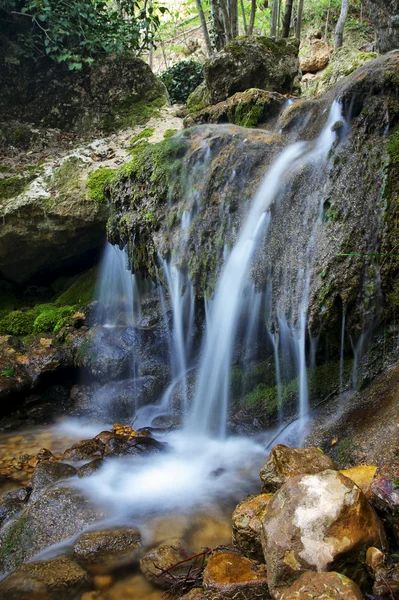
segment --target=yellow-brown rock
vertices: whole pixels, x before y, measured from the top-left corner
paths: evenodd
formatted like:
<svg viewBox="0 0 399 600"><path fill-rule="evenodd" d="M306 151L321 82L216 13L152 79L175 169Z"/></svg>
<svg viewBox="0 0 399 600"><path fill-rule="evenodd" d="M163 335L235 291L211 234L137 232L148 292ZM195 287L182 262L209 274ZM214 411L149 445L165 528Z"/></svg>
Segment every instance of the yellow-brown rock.
<svg viewBox="0 0 399 600"><path fill-rule="evenodd" d="M371 547L367 550L366 559L366 563L369 571L374 581L373 588L373 593L376 598L399 598L399 566L394 558L385 554L375 547Z"/></svg>
<svg viewBox="0 0 399 600"><path fill-rule="evenodd" d="M206 596L202 588L195 588L183 596L182 595L181 600L207 600Z"/></svg>
<svg viewBox="0 0 399 600"><path fill-rule="evenodd" d="M170 587L172 578L168 578L161 573L168 569L186 559L190 556L187 550L178 539L176 539L161 545L148 552L140 561L140 567L141 571L147 580L160 587L166 588ZM187 572L190 566L190 561L183 563L173 570L172 575L180 575Z"/></svg>
<svg viewBox="0 0 399 600"><path fill-rule="evenodd" d="M319 573L309 572L305 572L293 585L283 591L276 591L274 596L276 600L363 600L363 595L357 585L351 580L342 574L334 572Z"/></svg>
<svg viewBox="0 0 399 600"><path fill-rule="evenodd" d="M233 534L233 545L245 556L263 563L264 559L261 541L262 519L273 494L259 494L261 495L252 496L238 504L232 516Z"/></svg>
<svg viewBox="0 0 399 600"><path fill-rule="evenodd" d="M120 423L115 423L113 426L112 430L116 435L120 435L120 436L129 438L133 437L137 437L142 434L137 433L131 426L119 424Z"/></svg>
<svg viewBox="0 0 399 600"><path fill-rule="evenodd" d="M330 55L329 50L328 44L323 40L319 39L312 40L312 42L307 52L303 54L300 58L300 64L302 72L306 73L307 72L315 73L325 68L328 64Z"/></svg>
<svg viewBox="0 0 399 600"><path fill-rule="evenodd" d="M378 466L370 465L361 465L355 467L340 471L342 474L352 480L363 492L369 499L371 492L371 485Z"/></svg>
<svg viewBox="0 0 399 600"><path fill-rule="evenodd" d="M288 478L300 475L312 475L330 469L336 470L337 468L333 460L316 447L302 448L292 448L278 443L272 450L265 464L260 471L260 476L262 483L262 492L274 492L278 490Z"/></svg>
<svg viewBox="0 0 399 600"><path fill-rule="evenodd" d="M271 500L263 520L262 543L268 574L270 588L289 586L305 571L343 571L360 585L366 578L364 563L367 549L371 546L381 547L386 544L386 538L381 522L362 491L350 480L337 471L327 470L319 474L290 477Z"/></svg>
<svg viewBox="0 0 399 600"><path fill-rule="evenodd" d="M210 559L204 571L203 578L204 589L206 597L210 600L220 600L224 599L239 600L252 600L258 598L266 599L270 598L268 587L266 570L265 566L253 561L233 552L226 551L213 554Z"/></svg>

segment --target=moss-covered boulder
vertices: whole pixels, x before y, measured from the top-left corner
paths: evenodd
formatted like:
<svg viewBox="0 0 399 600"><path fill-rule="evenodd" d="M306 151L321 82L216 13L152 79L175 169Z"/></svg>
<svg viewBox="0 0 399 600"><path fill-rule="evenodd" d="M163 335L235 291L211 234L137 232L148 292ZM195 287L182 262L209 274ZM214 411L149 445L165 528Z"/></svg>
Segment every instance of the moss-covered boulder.
<svg viewBox="0 0 399 600"><path fill-rule="evenodd" d="M204 80L189 96L187 100L187 107L190 113L195 113L203 109L211 104L210 95L209 91Z"/></svg>
<svg viewBox="0 0 399 600"><path fill-rule="evenodd" d="M328 66L327 67L317 83L315 95L319 96L336 85L340 80L349 75L368 62L378 57L378 54L374 52L362 52L349 47L342 47L331 56L324 66ZM305 67L310 71L310 66L305 63Z"/></svg>
<svg viewBox="0 0 399 600"><path fill-rule="evenodd" d="M238 92L226 100L202 109L199 112L191 114L185 119L184 124L187 127L197 124L216 123L231 123L245 127L254 127L260 124L276 119L286 101L284 96L275 92L269 92L258 89L250 89L243 92Z"/></svg>
<svg viewBox="0 0 399 600"><path fill-rule="evenodd" d="M297 41L284 39L276 40L260 36L243 36L237 38L228 44L221 52L207 60L204 64L204 78L213 104L226 99L236 93L251 88L255 88L282 93L291 93L295 87L294 83L299 71L299 64L298 55L299 45Z"/></svg>
<svg viewBox="0 0 399 600"><path fill-rule="evenodd" d="M55 127L63 130L79 132L79 134L100 131L108 132L144 123L161 106L167 102L167 93L163 84L152 72L149 66L142 60L134 57L124 56L117 57L112 56L80 71L70 71L65 64L48 63L40 61L30 63L25 61L19 64L1 65L0 85L2 92L0 103L0 122L14 120L46 127Z"/></svg>
<svg viewBox="0 0 399 600"><path fill-rule="evenodd" d="M5 195L0 195L0 213L2 220L2 226L0 232L0 275L7 279L21 284L44 271L54 271L77 263L94 255L102 246L105 240L105 226L108 213L107 204L102 193L102 186L112 173L111 169L100 169L93 171L92 161L88 161L86 157L70 156L63 159L58 167L53 163L48 163L38 168L29 182L19 179L21 186L12 188L12 197L9 187ZM5 182L13 178L0 180Z"/></svg>

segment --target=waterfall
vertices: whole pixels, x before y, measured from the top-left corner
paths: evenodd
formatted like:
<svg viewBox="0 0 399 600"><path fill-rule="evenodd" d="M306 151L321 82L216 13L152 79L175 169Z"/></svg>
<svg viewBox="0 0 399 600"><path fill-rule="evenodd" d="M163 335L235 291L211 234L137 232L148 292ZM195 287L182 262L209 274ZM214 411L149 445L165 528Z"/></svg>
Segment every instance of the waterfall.
<svg viewBox="0 0 399 600"><path fill-rule="evenodd" d="M331 128L341 116L340 102L334 102L325 126L315 143L309 146L306 142L296 142L285 149L266 175L256 195L233 248L225 263L216 288L207 330L203 345L197 385L192 410L187 422L188 430L199 435L225 436L229 393L231 356L240 313L243 291L249 278L251 263L260 241L267 231L271 219L270 208L289 179L299 167L325 160L337 136ZM299 408L300 418L304 418L308 410L308 392L306 366L306 329L311 260L308 262L303 296L300 308L299 325L299 344L300 404Z"/></svg>

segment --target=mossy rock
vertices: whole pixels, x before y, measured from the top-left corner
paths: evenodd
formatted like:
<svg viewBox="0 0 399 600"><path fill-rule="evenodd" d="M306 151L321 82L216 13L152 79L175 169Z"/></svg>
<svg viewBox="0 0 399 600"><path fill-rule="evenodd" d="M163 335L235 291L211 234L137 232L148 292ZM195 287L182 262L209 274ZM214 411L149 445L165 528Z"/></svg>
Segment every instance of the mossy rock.
<svg viewBox="0 0 399 600"><path fill-rule="evenodd" d="M217 123L231 123L245 127L255 127L260 124L276 118L279 114L286 101L286 97L274 92L269 92L258 89L250 89L243 92L239 92L226 100L205 108L199 112L191 115L186 118L184 122L185 126L191 126L194 124Z"/></svg>
<svg viewBox="0 0 399 600"><path fill-rule="evenodd" d="M196 113L202 110L211 104L210 93L204 80L189 96L187 100L187 107L190 113Z"/></svg>
<svg viewBox="0 0 399 600"><path fill-rule="evenodd" d="M368 62L377 58L379 55L374 52L362 52L355 49L344 46L334 53L330 58L329 64L320 78L317 82L314 92L315 96L319 96L336 85L340 80L349 75Z"/></svg>
<svg viewBox="0 0 399 600"><path fill-rule="evenodd" d="M111 181L112 177L116 172L116 169L106 168L99 168L89 174L87 181L88 193L89 198L98 202L99 203L106 203L106 197L104 191L104 187L107 183Z"/></svg>
<svg viewBox="0 0 399 600"><path fill-rule="evenodd" d="M298 56L299 44L295 39L290 40L284 39L276 40L260 36L241 36L229 43L223 51L207 60L204 64L204 76L207 88L209 91L211 102L216 103L226 99L238 92L242 92L250 88L255 88L282 93L291 93L295 87L295 81L299 73L299 61Z"/></svg>

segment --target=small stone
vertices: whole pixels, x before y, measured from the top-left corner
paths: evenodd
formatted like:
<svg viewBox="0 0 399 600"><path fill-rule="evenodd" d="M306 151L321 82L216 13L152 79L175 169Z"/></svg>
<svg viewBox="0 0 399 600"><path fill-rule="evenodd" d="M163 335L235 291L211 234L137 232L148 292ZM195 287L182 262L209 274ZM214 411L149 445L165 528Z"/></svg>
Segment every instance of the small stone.
<svg viewBox="0 0 399 600"><path fill-rule="evenodd" d="M203 583L206 597L210 600L230 599L233 600L250 600L258 598L270 599L267 580L266 567L235 553L227 551L213 554L204 570L203 579Z"/></svg>
<svg viewBox="0 0 399 600"><path fill-rule="evenodd" d="M394 598L399 597L399 564L394 559L380 551L378 548L371 547L367 550L366 559L366 563L369 571L374 581L373 588L373 593L376 598Z"/></svg>
<svg viewBox="0 0 399 600"><path fill-rule="evenodd" d="M371 487L371 493L370 500L373 506L377 509L387 528L392 530L397 542L399 543L399 461L390 461L380 466L376 472Z"/></svg>
<svg viewBox="0 0 399 600"><path fill-rule="evenodd" d="M245 556L263 563L264 559L261 541L262 519L270 501L273 496L272 494L262 494L250 497L239 504L234 511L232 518L233 530L233 545Z"/></svg>
<svg viewBox="0 0 399 600"><path fill-rule="evenodd" d="M22 585L19 582L25 579L33 586L33 590L37 593L35 589L42 592L44 598L63 600L69 600L77 596L87 590L90 586L91 581L88 573L81 568L77 563L66 557L59 557L53 560L31 562L21 566L13 573L4 579L0 585L0 598L10 600L23 598L25 596L13 596L6 590L11 589L12 593ZM26 599L33 600L27 594ZM40 600L39 594L36 600Z"/></svg>
<svg viewBox="0 0 399 600"><path fill-rule="evenodd" d="M144 576L151 582L162 588L166 588L170 587L170 582L167 578L160 576L162 571L169 568L175 564L190 557L190 555L187 550L178 539L171 540L169 544L163 544L148 552L140 561L140 568ZM191 563L187 562L173 570L174 575L186 573Z"/></svg>
<svg viewBox="0 0 399 600"><path fill-rule="evenodd" d="M114 580L112 576L110 575L95 575L93 579L94 587L98 590L104 590L108 588L112 585Z"/></svg>
<svg viewBox="0 0 399 600"><path fill-rule="evenodd" d="M55 460L55 458L50 450L49 450L45 448L41 448L37 454L36 457L39 461L51 460Z"/></svg>
<svg viewBox="0 0 399 600"><path fill-rule="evenodd" d="M260 476L262 483L262 492L275 492L283 485L288 478L300 475L312 475L330 469L336 470L337 468L333 460L316 447L304 448L292 448L278 443L272 450L265 464L260 471Z"/></svg>
<svg viewBox="0 0 399 600"><path fill-rule="evenodd" d="M63 455L63 460L75 462L87 459L93 458L97 458L102 456L104 448L103 444L97 440L93 439L83 440L72 445L72 447L66 450Z"/></svg>
<svg viewBox="0 0 399 600"><path fill-rule="evenodd" d="M92 573L99 574L107 573L121 567L138 562L138 552L141 546L141 534L135 529L122 528L96 531L89 531L81 535L75 543L73 551L74 558L88 570Z"/></svg>
<svg viewBox="0 0 399 600"><path fill-rule="evenodd" d="M342 574L334 572L320 573L304 572L293 585L281 591L276 590L274 594L275 600L363 600L364 597L359 588L354 582Z"/></svg>

